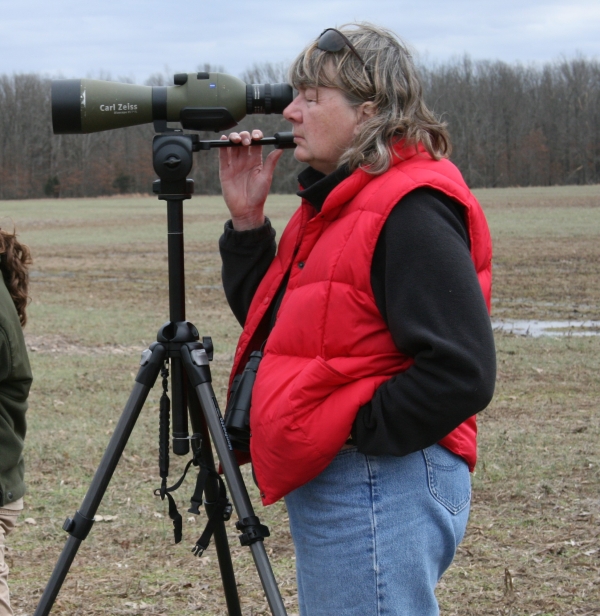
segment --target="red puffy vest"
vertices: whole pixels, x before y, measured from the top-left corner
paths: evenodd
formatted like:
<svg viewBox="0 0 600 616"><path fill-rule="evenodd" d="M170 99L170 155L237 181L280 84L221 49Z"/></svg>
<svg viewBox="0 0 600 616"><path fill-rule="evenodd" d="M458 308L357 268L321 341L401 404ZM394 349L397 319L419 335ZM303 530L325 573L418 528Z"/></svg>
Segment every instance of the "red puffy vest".
<svg viewBox="0 0 600 616"><path fill-rule="evenodd" d="M347 439L358 409L369 401L382 383L411 366L413 359L399 352L377 307L371 286L371 262L380 232L393 207L409 192L420 187L430 187L444 193L464 206L472 257L489 311L491 294L491 239L483 212L455 166L447 160L434 161L422 148L409 147L396 150L400 156L386 173L374 177L359 168L331 191L318 215L310 204L303 202L288 224L279 242L277 254L256 292L236 352L232 376L242 371L250 351L258 349L267 335L265 314L289 271L289 279L274 327L268 336L253 392L251 414L251 458L264 505L271 504L316 476L327 467ZM472 470L476 460L476 420L471 417L439 442L466 460Z"/></svg>

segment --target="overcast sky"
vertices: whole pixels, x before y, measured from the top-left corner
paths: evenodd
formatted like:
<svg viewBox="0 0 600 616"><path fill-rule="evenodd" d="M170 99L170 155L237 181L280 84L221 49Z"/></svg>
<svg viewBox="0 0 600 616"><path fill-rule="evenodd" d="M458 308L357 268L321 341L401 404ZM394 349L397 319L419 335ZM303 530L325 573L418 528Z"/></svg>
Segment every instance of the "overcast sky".
<svg viewBox="0 0 600 616"><path fill-rule="evenodd" d="M256 62L288 62L324 29L352 21L370 21L390 28L407 41L423 61L445 62L466 54L474 59L503 60L508 62L541 63L581 54L589 59L600 59L600 0L355 0L130 0L0 0L0 74L31 72L52 77L128 78L140 84L155 72L192 72L205 63L222 66L228 73L239 75Z"/></svg>

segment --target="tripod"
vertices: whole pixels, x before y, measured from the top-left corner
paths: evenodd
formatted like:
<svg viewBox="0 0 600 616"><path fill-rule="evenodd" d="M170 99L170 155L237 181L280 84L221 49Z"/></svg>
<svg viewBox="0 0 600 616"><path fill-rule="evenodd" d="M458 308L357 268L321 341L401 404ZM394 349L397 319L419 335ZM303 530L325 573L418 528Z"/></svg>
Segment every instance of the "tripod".
<svg viewBox="0 0 600 616"><path fill-rule="evenodd" d="M262 541L270 533L255 514L240 472L211 383L209 362L212 351L210 339L204 338L201 344L197 328L185 319L184 251L183 238L183 201L190 198L193 191L193 180L186 179L193 165L192 152L231 145L228 141L200 141L197 135L174 132L155 136L153 144L153 165L160 179L155 182L153 188L159 199L167 201L169 302L170 320L159 329L156 342L142 353L139 370L131 393L80 508L72 518L67 518L63 527L69 536L33 616L45 616L49 614L81 543L88 536L94 521L94 517L149 393L161 371L166 380L166 364L170 365L173 430L173 452L183 456L189 451L190 439L195 447L194 458L205 472L204 505L212 527L229 616L242 616L225 525L231 510L225 495L224 484L215 471L210 437L215 447L238 519L236 526L241 532L240 542L250 548L270 609L274 616L286 616L286 611ZM166 475L168 471L168 410L166 424L161 412L161 435L160 462L163 481L162 498L166 495ZM294 147L291 135L283 133L260 142L280 147ZM193 434L191 440L188 434L188 410ZM194 550L200 554L206 546L200 544L202 537Z"/></svg>

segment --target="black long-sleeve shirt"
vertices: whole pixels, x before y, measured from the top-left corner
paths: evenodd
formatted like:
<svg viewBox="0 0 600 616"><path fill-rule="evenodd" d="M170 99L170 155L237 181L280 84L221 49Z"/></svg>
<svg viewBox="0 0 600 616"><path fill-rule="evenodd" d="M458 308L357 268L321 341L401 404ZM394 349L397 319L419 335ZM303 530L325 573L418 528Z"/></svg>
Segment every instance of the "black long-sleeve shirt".
<svg viewBox="0 0 600 616"><path fill-rule="evenodd" d="M352 431L353 440L361 453L377 455L405 455L436 443L466 419L485 408L493 395L496 368L494 343L490 320L470 254L468 235L461 206L440 192L430 189L417 189L404 197L393 209L383 228L377 243L371 269L371 282L377 306L390 330L394 342L401 352L414 358L414 364L407 370L382 384L369 403L359 409ZM237 233L228 222L219 243L224 267L222 273L226 297L237 319L243 325L256 289L276 253L275 233L268 221L261 228ZM331 190L348 175L344 167L326 176L308 167L299 177L303 190L298 193L319 211Z"/></svg>

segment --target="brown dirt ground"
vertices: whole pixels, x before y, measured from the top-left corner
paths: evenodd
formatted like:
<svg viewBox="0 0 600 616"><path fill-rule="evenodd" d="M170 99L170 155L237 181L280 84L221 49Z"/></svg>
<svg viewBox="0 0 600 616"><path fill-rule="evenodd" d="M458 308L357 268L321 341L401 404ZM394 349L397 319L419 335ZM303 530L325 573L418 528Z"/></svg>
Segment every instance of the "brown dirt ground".
<svg viewBox="0 0 600 616"><path fill-rule="evenodd" d="M600 459L598 455L600 339L532 339L497 333L498 381L495 399L480 419L480 462L473 480L474 494L470 526L452 567L439 585L442 614L460 616L591 616L600 614ZM160 246L148 245L142 249L42 248L36 253L32 314L42 315L27 328L33 364L39 373L32 397L31 437L28 446L29 503L8 551L16 615L32 614L67 536L60 529L65 516L72 515L82 499L129 390L139 354L161 323L155 316L168 314L165 280L166 258ZM52 613L65 615L226 614L214 548L198 560L187 550L202 530L202 521L190 522L184 512L184 545L174 546L165 506L151 495L159 484L155 444L158 427L155 412L142 415L99 511L107 519L97 523L79 551ZM600 315L599 242L597 236L523 238L499 235L495 240L494 316L509 319L598 319ZM213 368L214 388L222 401L238 327L227 309L220 286L219 258L214 244L187 244L189 318L204 333L212 333L218 346ZM297 611L292 547L282 503L257 512L272 530L266 545L290 615ZM269 614L249 551L239 546L230 522L231 549L244 615ZM71 305L98 316L92 327L80 322L82 313L69 315ZM548 210L566 201L561 199L532 200L526 204ZM490 209L514 208L516 201L489 202ZM577 196L572 204L598 207L597 202ZM258 502L247 469L243 470L254 502ZM118 316L124 314L136 316L133 322ZM80 413L83 404L95 411Z"/></svg>

